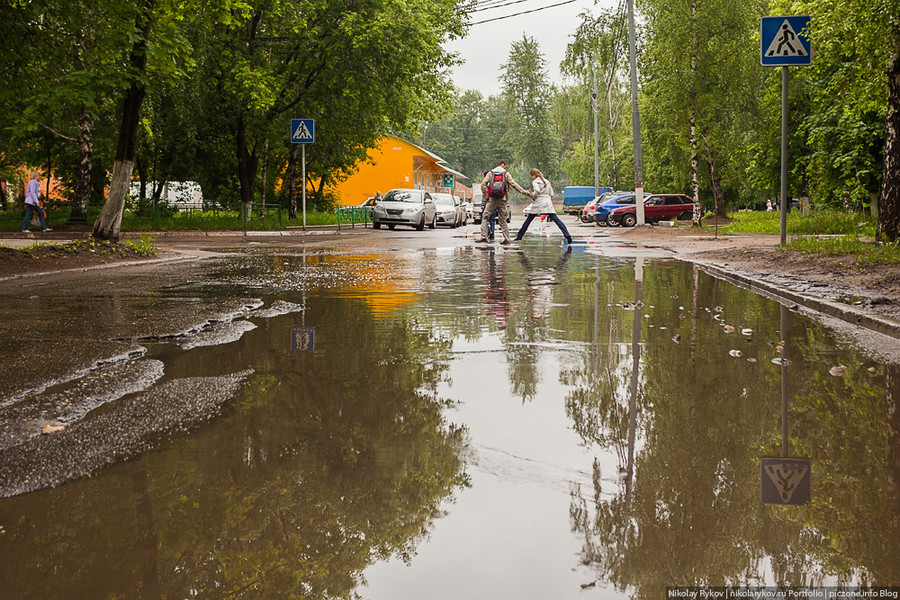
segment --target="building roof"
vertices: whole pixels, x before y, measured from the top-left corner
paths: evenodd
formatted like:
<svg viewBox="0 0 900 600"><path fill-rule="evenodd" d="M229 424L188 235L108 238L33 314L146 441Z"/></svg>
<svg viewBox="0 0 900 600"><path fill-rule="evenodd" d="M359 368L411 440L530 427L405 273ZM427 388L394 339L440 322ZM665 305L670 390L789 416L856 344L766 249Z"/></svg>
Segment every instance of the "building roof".
<svg viewBox="0 0 900 600"><path fill-rule="evenodd" d="M403 141L409 144L415 148L421 151L436 161L436 165L442 169L458 177L468 180L470 178L464 174L451 168L444 159L430 151L414 143L404 139Z"/></svg>

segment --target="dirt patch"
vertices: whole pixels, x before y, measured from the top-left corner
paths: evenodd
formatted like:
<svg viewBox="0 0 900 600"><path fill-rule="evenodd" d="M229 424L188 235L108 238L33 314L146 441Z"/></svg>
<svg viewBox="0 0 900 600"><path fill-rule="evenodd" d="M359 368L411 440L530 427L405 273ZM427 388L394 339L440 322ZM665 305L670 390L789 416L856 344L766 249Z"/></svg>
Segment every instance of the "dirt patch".
<svg viewBox="0 0 900 600"><path fill-rule="evenodd" d="M74 269L81 269L101 265L151 259L155 256L148 256L135 250L124 243L116 243L86 240L79 240L62 244L39 244L19 249L0 246L0 279L20 275Z"/></svg>

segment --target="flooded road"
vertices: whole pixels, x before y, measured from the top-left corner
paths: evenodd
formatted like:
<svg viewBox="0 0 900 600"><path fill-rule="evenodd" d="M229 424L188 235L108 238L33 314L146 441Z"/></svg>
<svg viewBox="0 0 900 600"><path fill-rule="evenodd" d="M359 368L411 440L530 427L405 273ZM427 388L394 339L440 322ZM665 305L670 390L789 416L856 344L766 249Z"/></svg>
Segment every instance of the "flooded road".
<svg viewBox="0 0 900 600"><path fill-rule="evenodd" d="M0 418L16 414L27 423L61 422L67 429L46 436L9 426L1 433L0 598L335 598L396 599L521 598L664 598L667 585L900 585L900 368L855 348L830 328L770 299L717 280L691 264L596 243L566 247L531 235L516 249L480 248L453 240L427 247L412 247L397 230L367 248L268 249L140 274L128 284L83 291L84 302L53 302L54 290L5 294L4 303L43 302L56 319L78 324L79 337L123 346L107 352L121 358L46 387L12 387L0 405ZM811 458L811 500L801 507L762 504L760 460L784 455ZM27 324L27 343L72 345L70 338L36 323ZM87 460L88 439L108 444L117 461ZM66 468L39 465L23 473L10 468L37 454ZM99 300L108 308L103 324L86 323ZM149 419L156 424L140 435L125 435Z"/></svg>

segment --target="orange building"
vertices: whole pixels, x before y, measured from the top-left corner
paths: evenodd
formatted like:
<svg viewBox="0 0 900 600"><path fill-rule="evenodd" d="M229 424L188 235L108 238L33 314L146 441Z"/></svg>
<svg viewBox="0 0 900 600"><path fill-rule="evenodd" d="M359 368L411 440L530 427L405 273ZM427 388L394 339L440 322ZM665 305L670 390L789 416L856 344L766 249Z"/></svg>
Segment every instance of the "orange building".
<svg viewBox="0 0 900 600"><path fill-rule="evenodd" d="M466 176L450 168L442 158L422 148L393 136L385 136L376 148L369 150L367 159L358 164L358 170L343 181L326 187L326 191L338 198L339 203L345 205L358 205L381 190L382 194L393 188L409 188L422 189L434 192L449 192L461 197L471 198L471 189L460 184L459 180L468 180Z"/></svg>

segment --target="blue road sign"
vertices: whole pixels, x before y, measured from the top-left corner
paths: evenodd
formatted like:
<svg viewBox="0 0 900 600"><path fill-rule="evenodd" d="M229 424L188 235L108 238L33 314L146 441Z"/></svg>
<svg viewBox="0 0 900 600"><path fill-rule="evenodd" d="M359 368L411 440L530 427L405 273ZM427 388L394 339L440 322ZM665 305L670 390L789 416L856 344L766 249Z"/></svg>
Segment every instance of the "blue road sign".
<svg viewBox="0 0 900 600"><path fill-rule="evenodd" d="M315 328L311 327L292 328L291 337L291 349L294 351L313 351L315 348Z"/></svg>
<svg viewBox="0 0 900 600"><path fill-rule="evenodd" d="M291 119L291 142L293 143L310 144L315 142L315 132L314 119Z"/></svg>
<svg viewBox="0 0 900 600"><path fill-rule="evenodd" d="M803 31L807 28L810 22L810 16L776 16L761 18L761 65L766 66L803 66L810 65L812 61L812 55L811 42Z"/></svg>

